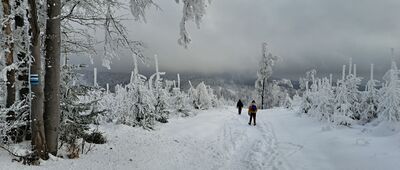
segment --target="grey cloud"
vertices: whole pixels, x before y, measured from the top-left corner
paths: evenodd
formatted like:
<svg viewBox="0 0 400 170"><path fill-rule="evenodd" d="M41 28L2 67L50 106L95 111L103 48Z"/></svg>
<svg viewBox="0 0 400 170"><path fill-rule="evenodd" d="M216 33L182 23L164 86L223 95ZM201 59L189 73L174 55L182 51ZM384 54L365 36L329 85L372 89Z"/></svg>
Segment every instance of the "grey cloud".
<svg viewBox="0 0 400 170"><path fill-rule="evenodd" d="M282 60L276 65L274 76L296 78L309 69L317 68L322 75L327 75L330 73L341 74L341 65L347 64L349 56L353 58L361 74L368 74L370 63L375 63L379 77L389 68L390 48L400 48L400 9L400 1L396 0L292 0L214 0L208 8L200 29L196 29L195 24L189 24L189 30L193 41L188 50L184 49L176 43L179 35L179 25L181 14L181 5L175 3L171 0L157 0L163 11L149 10L147 18L148 23L128 23L131 30L131 39L141 40L149 44L146 53L151 59L154 54L159 55L160 67L165 70L177 71L216 72L255 72L261 51L261 42L267 41L273 54L281 56ZM131 59L130 54L118 61L114 61L113 69L119 71L131 71Z"/></svg>

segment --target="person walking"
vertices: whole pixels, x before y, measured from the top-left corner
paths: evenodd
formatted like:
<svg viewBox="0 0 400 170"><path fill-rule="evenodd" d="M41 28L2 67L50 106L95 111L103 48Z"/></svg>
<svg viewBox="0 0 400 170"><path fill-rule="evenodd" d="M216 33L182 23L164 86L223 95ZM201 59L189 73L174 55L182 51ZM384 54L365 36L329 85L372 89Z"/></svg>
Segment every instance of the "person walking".
<svg viewBox="0 0 400 170"><path fill-rule="evenodd" d="M243 106L243 104L241 100L239 99L238 103L237 101L238 114L241 115L242 110Z"/></svg>
<svg viewBox="0 0 400 170"><path fill-rule="evenodd" d="M250 105L248 109L248 113L250 117L249 123L247 124L251 125L251 122L253 118L253 124L255 127L256 123L256 115L258 108L257 110L256 102L253 100Z"/></svg>

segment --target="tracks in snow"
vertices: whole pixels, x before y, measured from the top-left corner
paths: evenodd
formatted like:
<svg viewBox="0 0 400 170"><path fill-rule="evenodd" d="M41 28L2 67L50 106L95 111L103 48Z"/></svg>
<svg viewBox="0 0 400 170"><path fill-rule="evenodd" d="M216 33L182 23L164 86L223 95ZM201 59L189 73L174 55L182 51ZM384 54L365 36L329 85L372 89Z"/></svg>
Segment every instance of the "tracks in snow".
<svg viewBox="0 0 400 170"><path fill-rule="evenodd" d="M147 156L141 156L151 161L147 161L139 157L133 160L139 166L135 169L177 169L186 169L245 170L249 169L256 170L276 170L295 169L291 165L287 158L301 149L302 146L289 143L280 142L277 138L272 124L267 120L268 116L267 111L261 111L257 118L257 126L248 126L248 114L237 115L233 108L228 108L203 113L192 118L181 120L175 120L175 122L167 125L161 130L155 133L150 133L143 135L138 135L139 139L135 140L141 143L133 143L135 149L135 153L146 154ZM149 157L154 154L158 155L156 160ZM134 133L134 136L138 134Z"/></svg>
<svg viewBox="0 0 400 170"><path fill-rule="evenodd" d="M271 124L267 121L263 121L262 119L258 119L257 126L249 126L247 123L248 119L247 115L236 115L233 117L224 124L223 131L219 138L223 138L222 147L225 153L225 160L220 160L225 163L218 169L251 169L255 170L260 169L267 169L278 170L293 169L286 158L289 156L302 149L302 146L294 144L279 142L276 137L275 132Z"/></svg>

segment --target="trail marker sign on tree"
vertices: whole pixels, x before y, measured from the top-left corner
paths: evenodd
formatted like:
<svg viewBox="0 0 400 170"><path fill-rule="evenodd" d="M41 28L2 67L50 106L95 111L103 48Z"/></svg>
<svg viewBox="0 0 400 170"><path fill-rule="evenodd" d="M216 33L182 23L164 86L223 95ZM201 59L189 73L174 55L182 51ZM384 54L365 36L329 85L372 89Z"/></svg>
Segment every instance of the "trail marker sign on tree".
<svg viewBox="0 0 400 170"><path fill-rule="evenodd" d="M39 84L39 75L37 74L31 74L30 77L30 82L32 86L35 86Z"/></svg>

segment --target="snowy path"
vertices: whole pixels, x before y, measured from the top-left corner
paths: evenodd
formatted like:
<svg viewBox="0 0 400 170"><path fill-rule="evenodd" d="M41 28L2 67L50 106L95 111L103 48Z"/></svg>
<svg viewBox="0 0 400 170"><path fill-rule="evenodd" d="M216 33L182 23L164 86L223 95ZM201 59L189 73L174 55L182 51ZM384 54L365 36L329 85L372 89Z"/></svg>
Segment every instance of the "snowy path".
<svg viewBox="0 0 400 170"><path fill-rule="evenodd" d="M278 143L278 139L276 138L274 130L270 123L264 119L258 119L257 124L255 127L247 125L248 117L247 115L242 115L240 116L235 116L235 119L230 122L228 126L224 126L225 129L224 140L228 142L232 141L231 155L230 160L225 165L222 169L290 169L288 163L283 156L284 156L279 149ZM228 143L224 146L230 146Z"/></svg>
<svg viewBox="0 0 400 170"><path fill-rule="evenodd" d="M186 167L192 169L204 169L204 168L219 169L289 169L288 163L284 160L283 155L278 148L278 143L272 127L268 121L258 120L256 127L247 125L248 117L245 113L239 116L234 108L229 109L219 110L198 115L195 119L182 122L173 122L170 126L166 127L159 132L162 134L169 135L177 140L186 142L192 139L206 145L202 146L189 146L192 147L202 147L202 153L205 154L205 159L199 164L193 167ZM205 162L211 166L209 167L203 167Z"/></svg>
<svg viewBox="0 0 400 170"><path fill-rule="evenodd" d="M101 126L100 130L105 132L108 139L108 143L96 146L93 151L77 160L67 160L63 159L47 161L39 167L30 167L21 165L17 163L10 163L10 157L5 152L0 150L0 169L89 169L98 170L103 169L128 170L132 169L161 170L183 169L198 170L210 169L233 170L284 170L288 169L305 170L311 170L360 169L364 170L383 169L397 169L400 165L398 159L400 155L400 138L398 130L391 130L387 127L362 127L329 129L318 121L297 117L293 111L282 109L275 109L260 111L257 115L257 126L248 126L248 114L237 115L235 107L228 107L206 111L202 111L196 116L188 118L176 118L170 119L170 123L158 125L155 131L148 131L138 128L134 128L122 125L111 125Z"/></svg>

